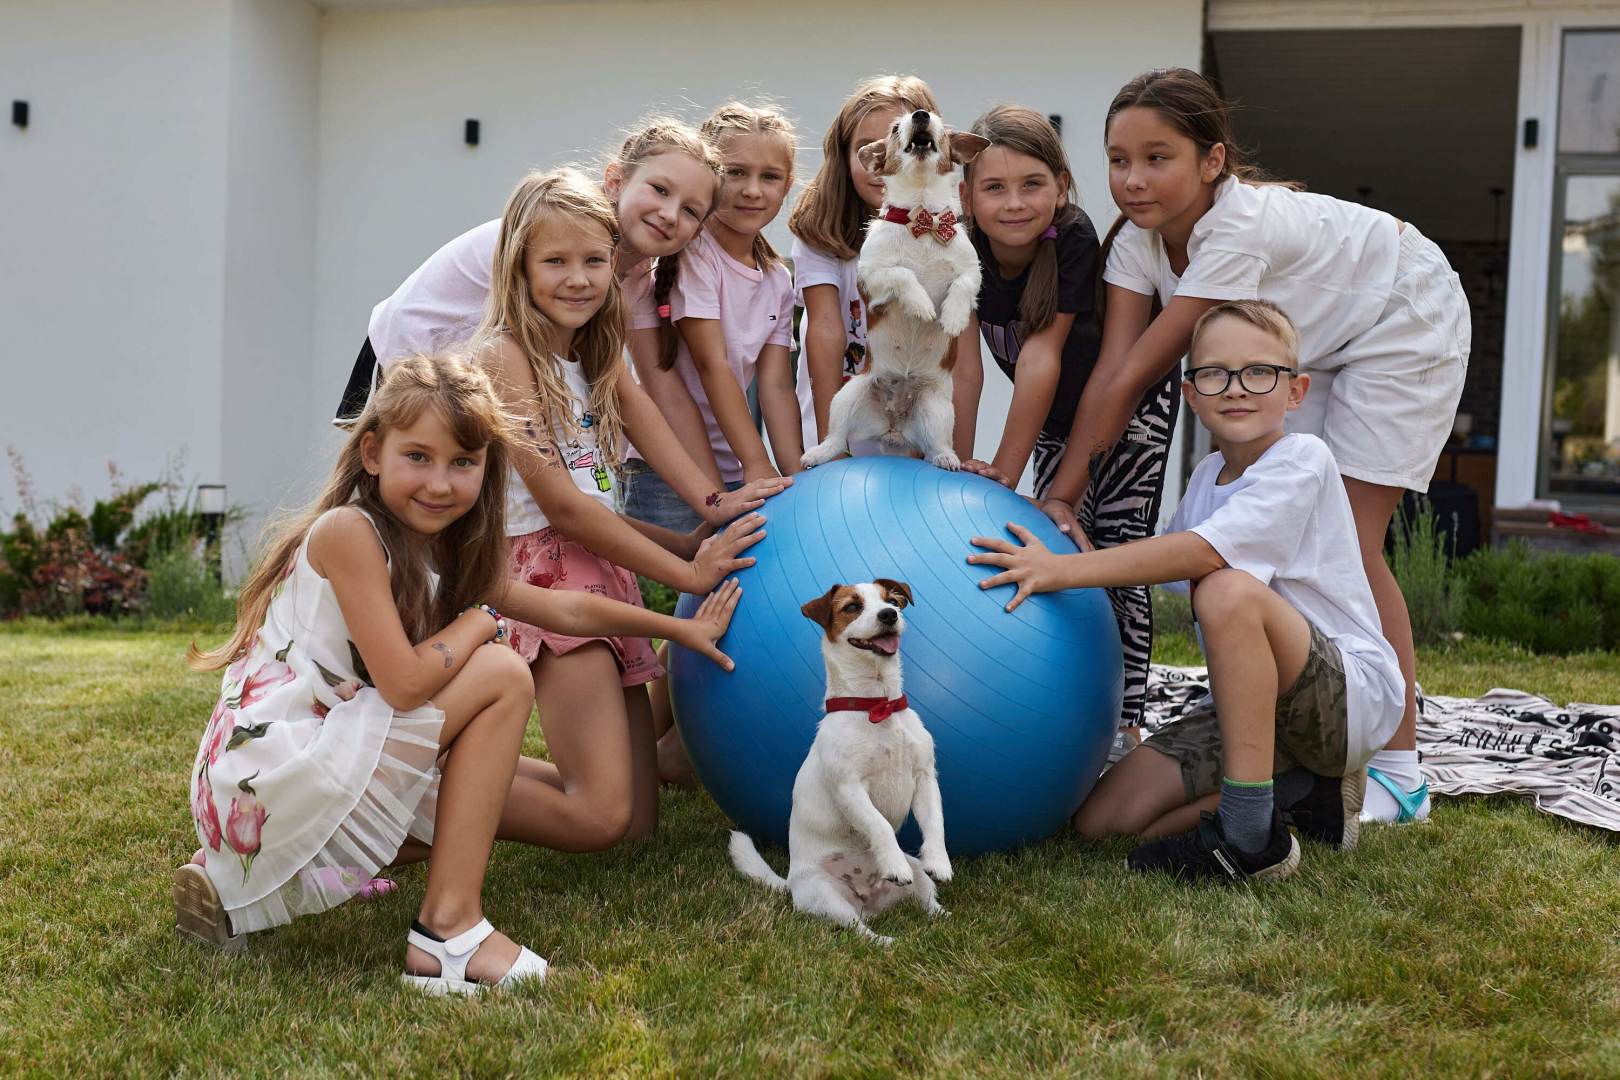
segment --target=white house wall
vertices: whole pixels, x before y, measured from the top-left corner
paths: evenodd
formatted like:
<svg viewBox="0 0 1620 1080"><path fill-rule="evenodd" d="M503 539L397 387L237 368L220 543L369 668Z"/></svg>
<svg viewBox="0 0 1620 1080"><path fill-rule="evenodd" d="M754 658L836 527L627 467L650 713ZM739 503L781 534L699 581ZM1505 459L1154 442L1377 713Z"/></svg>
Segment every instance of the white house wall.
<svg viewBox="0 0 1620 1080"><path fill-rule="evenodd" d="M253 510L255 518L282 499L289 483L312 457L309 407L314 302L316 131L319 85L320 14L305 0L230 0L227 145L220 397L212 418L220 443L219 479L227 483L229 500Z"/></svg>
<svg viewBox="0 0 1620 1080"><path fill-rule="evenodd" d="M328 420L365 333L369 311L436 247L465 229L496 216L515 181L531 166L594 161L619 131L653 108L680 108L697 119L725 99L769 93L798 121L801 144L797 170L801 183L820 166L820 137L856 80L878 72L913 72L929 80L948 122L964 127L989 104L1006 99L1061 115L1084 206L1103 229L1114 217L1100 144L1102 116L1118 86L1148 67L1199 64L1202 9L1197 0L1148 0L1127 4L1027 3L1016 10L1017 48L1011 46L1006 12L991 4L831 2L789 7L722 0L657 0L401 10L328 11L322 38L313 425ZM977 448L987 458L999 440L1010 389L999 373L988 371ZM466 118L482 121L482 145L468 148L461 139ZM786 251L785 209L769 236Z"/></svg>
<svg viewBox="0 0 1620 1080"><path fill-rule="evenodd" d="M114 460L133 481L157 476L168 454L187 446L192 464L205 473L217 470L220 453L220 359L226 184L226 8L213 0L173 0L135 4L114 0L0 0L0 76L5 98L30 101L30 125L0 128L0 444L22 451L42 497L62 497L77 485L91 496L104 493L108 460ZM0 485L0 507L13 512L18 503L8 477Z"/></svg>

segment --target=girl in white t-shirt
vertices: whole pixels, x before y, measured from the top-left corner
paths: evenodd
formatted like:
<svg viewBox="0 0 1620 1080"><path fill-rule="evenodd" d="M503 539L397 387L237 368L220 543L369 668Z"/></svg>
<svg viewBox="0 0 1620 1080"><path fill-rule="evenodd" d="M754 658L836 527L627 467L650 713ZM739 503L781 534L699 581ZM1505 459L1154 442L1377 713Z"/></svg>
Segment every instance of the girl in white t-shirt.
<svg viewBox="0 0 1620 1080"><path fill-rule="evenodd" d="M862 146L882 140L896 118L918 110L940 111L927 83L914 76L879 76L863 81L846 101L823 138L823 163L796 203L788 224L794 238L791 251L796 301L804 310L798 329L800 351L796 387L805 415L803 438L806 446L816 446L826 435L831 400L845 382L866 370L866 311L856 285L858 260L867 225L883 205L884 191L882 176L868 172L856 156ZM972 458L971 422L957 427L968 432L966 443L957 442L959 457ZM882 453L877 443L859 441L850 448L855 455Z"/></svg>
<svg viewBox="0 0 1620 1080"><path fill-rule="evenodd" d="M508 200L495 253L491 299L472 346L493 373L504 402L521 417L538 453L519 458L508 492L504 527L512 540L509 576L542 588L589 592L640 607L637 572L687 592L707 593L729 572L753 563L737 554L759 538L760 514L744 514L720 536L705 540L690 562L672 553L690 538L631 522L614 512L615 478L627 439L635 439L653 462L668 467L675 457L694 468L624 363L624 295L612 267L619 232L614 205L582 173L567 168L526 176ZM519 770L564 793L530 791L529 803L509 803L505 816L516 839L567 851L598 850L653 831L657 816L656 743L646 684L663 673L646 637L567 636L516 621L512 645L530 665L541 724L554 764L526 761Z"/></svg>
<svg viewBox="0 0 1620 1080"><path fill-rule="evenodd" d="M1364 564L1387 638L1395 648L1407 685L1407 707L1399 731L1369 769L1368 815L1381 820L1410 819L1392 791L1418 796L1420 818L1428 812L1415 750L1414 654L1409 616L1401 592L1381 554L1386 530L1405 489L1425 491L1452 423L1463 385L1471 337L1468 302L1441 251L1412 226L1378 210L1262 181L1257 171L1241 162L1231 132L1228 106L1201 76L1184 68L1145 73L1125 86L1111 104L1105 129L1111 191L1123 215L1113 233L1104 273L1107 309L1101 355L1080 402L1069 444L1087 451L1065 456L1045 508L1062 527L1077 528L1071 506L1084 490L1093 464L1115 444L1142 395L1180 362L1199 314L1224 300L1261 298L1273 302L1292 318L1300 332L1299 369L1312 375L1310 392L1287 426L1322 437L1336 458L1354 514Z"/></svg>
<svg viewBox="0 0 1620 1080"><path fill-rule="evenodd" d="M792 125L778 112L737 103L721 106L700 130L722 155L722 192L705 230L681 253L661 258L654 272L654 297L659 317L659 350L654 372L638 364L675 430L687 438L701 460L705 448L712 453L716 477L728 488L801 470L802 420L789 358L793 299L792 276L761 232L778 213L792 182L794 147ZM664 478L642 471L625 501L627 514L667 528L679 529L688 522L686 507L666 497ZM759 405L777 460L774 466L747 401L747 388L757 377Z"/></svg>

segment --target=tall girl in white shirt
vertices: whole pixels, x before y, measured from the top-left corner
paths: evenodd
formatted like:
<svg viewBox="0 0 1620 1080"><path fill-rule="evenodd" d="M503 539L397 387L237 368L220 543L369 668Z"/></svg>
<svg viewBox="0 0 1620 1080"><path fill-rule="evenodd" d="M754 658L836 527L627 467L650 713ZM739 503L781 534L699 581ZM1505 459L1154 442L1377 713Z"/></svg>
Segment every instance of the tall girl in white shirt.
<svg viewBox="0 0 1620 1080"><path fill-rule="evenodd" d="M798 329L801 349L796 388L801 401L807 403L804 437L806 446L817 445L826 434L831 399L845 382L866 370L866 311L856 285L859 256L867 225L883 205L884 191L882 176L868 172L856 157L862 146L882 140L896 118L918 110L940 111L927 83L914 76L878 76L862 82L847 100L823 138L823 164L796 203L788 225L794 236L791 252L796 298L804 310ZM956 451L964 460L973 457L972 416L957 425ZM877 444L861 441L851 447L855 455L881 453Z"/></svg>
<svg viewBox="0 0 1620 1080"><path fill-rule="evenodd" d="M1086 452L1066 455L1049 492L1046 510L1062 527L1077 529L1071 508L1085 490L1092 469L1118 439L1143 394L1179 363L1199 314L1223 300L1260 298L1272 301L1300 328L1299 366L1314 380L1303 406L1290 415L1289 430L1313 433L1325 439L1342 473L1384 633L1395 649L1407 684L1407 710L1394 740L1371 763L1368 814L1389 821L1413 816L1387 788L1397 788L1421 818L1428 804L1415 750L1414 649L1406 603L1381 553L1387 527L1405 489L1426 491L1461 395L1471 339L1469 309L1458 280L1438 248L1409 224L1367 207L1264 182L1241 160L1231 132L1228 105L1200 75L1182 68L1148 72L1124 86L1109 108L1105 130L1111 192L1122 213L1106 262L1107 306L1101 356L1080 402L1069 444ZM1152 316L1155 296L1164 309Z"/></svg>

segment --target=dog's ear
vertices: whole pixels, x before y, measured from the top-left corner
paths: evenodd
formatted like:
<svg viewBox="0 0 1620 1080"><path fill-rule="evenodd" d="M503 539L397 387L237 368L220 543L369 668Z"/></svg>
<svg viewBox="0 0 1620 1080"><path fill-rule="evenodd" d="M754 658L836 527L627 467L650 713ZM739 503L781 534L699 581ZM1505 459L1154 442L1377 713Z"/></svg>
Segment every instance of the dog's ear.
<svg viewBox="0 0 1620 1080"><path fill-rule="evenodd" d="M911 590L908 584L890 579L877 578L873 581L889 594L890 601L898 607L905 607L914 603Z"/></svg>
<svg viewBox="0 0 1620 1080"><path fill-rule="evenodd" d="M969 163L989 145L989 139L969 132L951 132L946 135L950 160L959 165L965 165Z"/></svg>
<svg viewBox="0 0 1620 1080"><path fill-rule="evenodd" d="M857 154L857 158L869 174L882 174L887 158L888 150L887 139L883 139L861 147Z"/></svg>
<svg viewBox="0 0 1620 1080"><path fill-rule="evenodd" d="M841 585L834 585L824 595L806 603L801 606L801 614L825 628L829 627L832 621L834 598Z"/></svg>

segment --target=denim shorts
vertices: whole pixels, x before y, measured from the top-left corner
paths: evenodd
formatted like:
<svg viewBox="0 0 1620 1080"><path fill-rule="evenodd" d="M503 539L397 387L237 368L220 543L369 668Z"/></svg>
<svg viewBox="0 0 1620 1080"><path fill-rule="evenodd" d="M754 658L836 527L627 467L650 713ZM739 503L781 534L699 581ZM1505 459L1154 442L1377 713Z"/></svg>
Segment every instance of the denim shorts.
<svg viewBox="0 0 1620 1080"><path fill-rule="evenodd" d="M623 492L623 514L634 519L682 533L690 533L705 523L703 517L685 502L644 460L629 457L620 466L619 477ZM742 487L742 481L725 484L728 491Z"/></svg>

